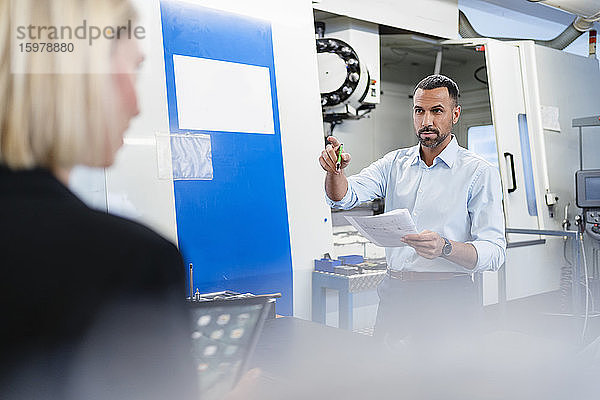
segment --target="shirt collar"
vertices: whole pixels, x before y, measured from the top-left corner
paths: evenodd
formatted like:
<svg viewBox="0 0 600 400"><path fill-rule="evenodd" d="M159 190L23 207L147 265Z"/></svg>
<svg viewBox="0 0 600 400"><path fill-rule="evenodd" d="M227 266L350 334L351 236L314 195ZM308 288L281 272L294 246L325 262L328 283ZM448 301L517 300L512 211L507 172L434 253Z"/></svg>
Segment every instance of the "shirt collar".
<svg viewBox="0 0 600 400"><path fill-rule="evenodd" d="M457 157L458 149L458 144L455 136L453 134L451 141L446 147L436 158L438 158L446 164L450 168L452 168ZM410 156L410 165L413 165L417 163L421 160L420 155L420 143L410 148L411 155Z"/></svg>
<svg viewBox="0 0 600 400"><path fill-rule="evenodd" d="M455 161L456 161L458 150L458 144L456 139L453 134L451 141L446 147L438 156L449 168L452 168Z"/></svg>
<svg viewBox="0 0 600 400"><path fill-rule="evenodd" d="M409 161L410 159L410 164L408 165L413 165L417 163L420 159L420 144L418 144L410 148L409 152L410 156Z"/></svg>

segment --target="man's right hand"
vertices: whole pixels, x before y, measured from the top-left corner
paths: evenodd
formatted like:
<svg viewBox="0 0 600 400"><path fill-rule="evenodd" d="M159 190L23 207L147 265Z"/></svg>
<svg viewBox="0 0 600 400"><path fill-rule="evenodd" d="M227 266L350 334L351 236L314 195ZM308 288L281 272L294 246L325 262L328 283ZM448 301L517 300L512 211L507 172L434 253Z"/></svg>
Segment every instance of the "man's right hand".
<svg viewBox="0 0 600 400"><path fill-rule="evenodd" d="M327 139L328 143L326 146L325 150L323 150L319 158L319 162L322 167L326 172L337 175L341 174L343 169L350 163L351 157L349 153L342 152L341 159L341 164L339 172L336 168L336 164L338 160L338 154L340 143L336 137L330 136Z"/></svg>

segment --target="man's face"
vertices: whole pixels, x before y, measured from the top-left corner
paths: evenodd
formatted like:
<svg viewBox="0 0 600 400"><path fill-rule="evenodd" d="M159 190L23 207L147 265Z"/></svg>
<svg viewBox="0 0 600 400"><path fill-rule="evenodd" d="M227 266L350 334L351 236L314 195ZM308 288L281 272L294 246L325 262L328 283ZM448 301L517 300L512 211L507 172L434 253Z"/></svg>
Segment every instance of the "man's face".
<svg viewBox="0 0 600 400"><path fill-rule="evenodd" d="M456 105L450 96L446 87L442 87L428 90L417 89L414 96L414 103L413 114L415 131L420 143L425 147L434 148L440 145L451 133L452 127L458 120L461 111L460 106Z"/></svg>

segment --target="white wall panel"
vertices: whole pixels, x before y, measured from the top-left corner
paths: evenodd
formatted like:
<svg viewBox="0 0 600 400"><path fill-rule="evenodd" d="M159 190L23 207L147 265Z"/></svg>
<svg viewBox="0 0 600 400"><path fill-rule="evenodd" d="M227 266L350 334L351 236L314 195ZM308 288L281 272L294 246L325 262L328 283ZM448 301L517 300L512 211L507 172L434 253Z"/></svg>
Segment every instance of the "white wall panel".
<svg viewBox="0 0 600 400"><path fill-rule="evenodd" d="M406 0L373 0L369 1L359 0L322 0L314 4L315 9L363 20L436 36L444 38L458 38L458 6L457 0L420 0L416 1Z"/></svg>
<svg viewBox="0 0 600 400"><path fill-rule="evenodd" d="M138 117L133 120L126 134L124 147L120 150L113 166L106 170L106 186L109 212L132 218L149 226L165 237L176 243L177 237L175 218L175 209L172 179L158 179L158 154L156 140L156 133L164 134L169 132L166 99L166 92L159 4L158 0L150 1L136 0L134 3L139 15L139 24L145 27L148 36L140 42L146 58L139 73L137 82L139 107L141 111Z"/></svg>
<svg viewBox="0 0 600 400"><path fill-rule="evenodd" d="M289 2L271 1L276 14L286 14L287 18L274 20L272 25L275 63L280 119L292 257L292 263L294 271L294 316L310 319L311 313L311 275L314 265L313 260L332 250L333 239L330 210L324 199L324 173L317 160L324 146L314 32L314 22L311 4L309 0L298 0Z"/></svg>

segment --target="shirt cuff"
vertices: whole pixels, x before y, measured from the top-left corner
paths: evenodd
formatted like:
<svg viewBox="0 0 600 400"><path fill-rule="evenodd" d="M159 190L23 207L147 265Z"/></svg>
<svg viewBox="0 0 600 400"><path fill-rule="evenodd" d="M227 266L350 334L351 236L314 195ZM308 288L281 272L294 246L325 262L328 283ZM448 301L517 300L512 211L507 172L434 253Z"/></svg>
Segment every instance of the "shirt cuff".
<svg viewBox="0 0 600 400"><path fill-rule="evenodd" d="M342 199L338 201L335 201L331 200L325 193L326 200L328 204L331 208L338 209L348 209L352 207L355 202L353 198L353 192L350 186L348 184L348 188L346 193Z"/></svg>
<svg viewBox="0 0 600 400"><path fill-rule="evenodd" d="M475 240L477 241L465 242L471 244L475 247L477 254L477 262L475 268L470 272L496 271L501 267L504 262L505 254L504 249L500 246L492 242L483 240Z"/></svg>

